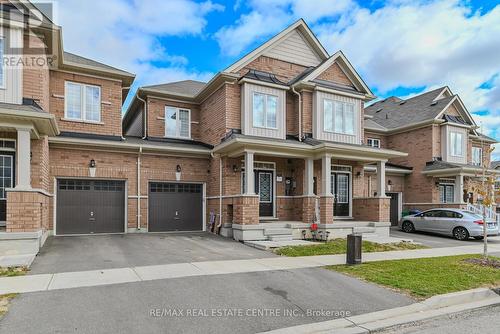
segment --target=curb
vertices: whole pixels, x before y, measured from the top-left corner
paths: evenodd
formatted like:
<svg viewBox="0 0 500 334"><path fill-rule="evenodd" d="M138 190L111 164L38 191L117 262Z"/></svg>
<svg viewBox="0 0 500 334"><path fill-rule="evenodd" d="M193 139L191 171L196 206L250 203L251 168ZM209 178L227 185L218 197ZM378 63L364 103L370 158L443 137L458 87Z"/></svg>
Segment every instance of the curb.
<svg viewBox="0 0 500 334"><path fill-rule="evenodd" d="M354 334L369 333L382 330L391 327L408 323L425 320L449 314L500 304L500 297L497 292L486 288L476 289L435 296L423 301L407 306L384 310L360 315L321 322L279 329L261 333L274 334L315 334L335 332L337 334Z"/></svg>

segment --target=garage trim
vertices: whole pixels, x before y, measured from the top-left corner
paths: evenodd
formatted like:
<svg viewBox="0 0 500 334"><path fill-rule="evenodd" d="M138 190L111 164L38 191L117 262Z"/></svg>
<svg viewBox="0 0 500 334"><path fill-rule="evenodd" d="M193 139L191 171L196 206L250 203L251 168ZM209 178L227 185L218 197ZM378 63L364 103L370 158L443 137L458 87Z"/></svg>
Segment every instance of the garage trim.
<svg viewBox="0 0 500 334"><path fill-rule="evenodd" d="M114 235L127 234L128 232L128 179L110 178L95 178L89 177L67 176L62 177L55 177L53 181L54 190L53 201L53 236L83 236L90 235L94 236L99 235ZM67 234L61 235L57 234L57 207L58 185L58 181L61 180L88 180L97 181L101 180L106 181L117 181L124 182L124 233L110 233L88 234Z"/></svg>
<svg viewBox="0 0 500 334"><path fill-rule="evenodd" d="M180 233L180 231L176 232L177 231L167 232L149 232L149 191L151 183L165 183L186 184L197 184L202 186L202 229L199 231L187 231L182 233L194 233L202 231L206 232L207 228L206 223L206 184L205 182L189 181L175 181L163 180L149 179L148 184L147 190L148 194L146 203L147 221L146 227L147 233Z"/></svg>

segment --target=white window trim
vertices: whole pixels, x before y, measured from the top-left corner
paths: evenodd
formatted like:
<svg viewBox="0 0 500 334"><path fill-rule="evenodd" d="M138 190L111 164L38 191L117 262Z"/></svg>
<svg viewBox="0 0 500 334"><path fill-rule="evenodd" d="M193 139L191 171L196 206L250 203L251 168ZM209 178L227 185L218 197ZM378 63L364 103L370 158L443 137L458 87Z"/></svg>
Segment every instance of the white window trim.
<svg viewBox="0 0 500 334"><path fill-rule="evenodd" d="M355 104L327 98L323 98L323 105L322 109L323 115L323 131L327 133L331 133L344 135L351 136L356 136L356 118L355 120L356 115ZM341 103L343 106L342 119L343 131L339 132L335 131L335 103ZM332 127L332 131L326 129L325 124L326 126L325 119L325 101L329 101L333 103ZM346 106L351 104L353 112L353 118L354 122L353 127L353 133L347 133L345 129L346 123Z"/></svg>
<svg viewBox="0 0 500 334"><path fill-rule="evenodd" d="M382 147L380 145L380 139L374 138L367 138L367 145L371 147L378 148ZM376 143L378 143L378 145L373 145ZM370 141L372 142L370 145Z"/></svg>
<svg viewBox="0 0 500 334"><path fill-rule="evenodd" d="M446 187L452 187L453 191L453 193L451 201L442 201L441 198L441 192L439 195L439 199L440 203L444 204L449 203L454 203L455 201L455 197L454 199L455 193L455 185L456 184L452 183L441 182L439 185L439 191L441 191L441 186L445 187L444 188L444 194L446 198Z"/></svg>
<svg viewBox="0 0 500 334"><path fill-rule="evenodd" d="M483 149L480 147L474 147L473 145L472 150L472 164L477 166L481 166L482 165L483 157ZM475 156L474 151L477 150L479 151L479 161L475 161Z"/></svg>
<svg viewBox="0 0 500 334"><path fill-rule="evenodd" d="M264 93L256 91L252 91L251 107L252 117L252 127L255 128L274 130L278 129L277 124L278 126L278 116L279 110L280 100L279 96L271 94ZM254 108L254 98L255 94L263 95L264 97L264 121L265 125L263 126L259 126L255 125ZM267 126L267 97L270 96L275 97L277 101L275 118L276 127L273 127Z"/></svg>
<svg viewBox="0 0 500 334"><path fill-rule="evenodd" d="M15 160L15 156L11 155L8 155L0 154L0 157L9 157L11 160L10 171L11 169L10 176L10 181L11 183L10 188L12 188L13 188L15 183L14 176ZM7 199L6 195L7 195L6 189L7 189L10 187L4 187L4 198L0 198L0 200L5 200Z"/></svg>
<svg viewBox="0 0 500 334"><path fill-rule="evenodd" d="M2 63L1 62L2 73L2 77L0 81L0 89L4 90L5 88L6 90L6 67L3 59L5 58L5 50L6 40L4 36L2 35L0 35L0 39L2 42L3 46L3 50L1 50L1 55L0 59Z"/></svg>
<svg viewBox="0 0 500 334"><path fill-rule="evenodd" d="M450 149L450 155L454 157L459 157L463 158L464 156L464 139L465 137L463 133L462 132L450 131L449 141L450 145L449 147ZM456 149L455 142L452 141L453 134L455 134L455 138L457 138L459 134L462 138L461 143L460 142L462 154L456 154Z"/></svg>
<svg viewBox="0 0 500 334"><path fill-rule="evenodd" d="M74 121L88 123L98 124L102 124L101 120L102 118L102 90L100 86L80 83L71 81L65 81L65 90L64 95L65 99L64 116L64 120L69 121ZM68 84L79 85L81 88L81 117L77 118L69 117L67 113L68 108L67 106L68 102L67 93L67 88ZM99 108L99 120L88 120L84 117L86 117L85 104L86 106L86 87L98 88L99 92L99 100L98 104Z"/></svg>
<svg viewBox="0 0 500 334"><path fill-rule="evenodd" d="M191 139L191 109L175 107L173 106L165 106L164 119L164 128L165 126L164 136L165 138L184 139ZM175 136L168 134L167 133L167 110L168 108L175 109L176 111L176 132ZM178 116L179 116L181 110L184 111L188 111L188 136L181 136L180 133L180 120Z"/></svg>

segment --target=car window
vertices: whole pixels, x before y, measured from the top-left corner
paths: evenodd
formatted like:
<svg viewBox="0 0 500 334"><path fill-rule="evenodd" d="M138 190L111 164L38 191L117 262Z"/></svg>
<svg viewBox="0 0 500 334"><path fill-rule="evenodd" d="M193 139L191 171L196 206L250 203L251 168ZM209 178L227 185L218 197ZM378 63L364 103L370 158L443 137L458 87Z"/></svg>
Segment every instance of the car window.
<svg viewBox="0 0 500 334"><path fill-rule="evenodd" d="M440 217L447 218L453 218L455 219L464 217L461 214L453 211L449 211L443 210L441 213Z"/></svg>
<svg viewBox="0 0 500 334"><path fill-rule="evenodd" d="M439 217L440 215L440 210L431 210L433 211L428 211L423 213L423 216L426 217Z"/></svg>

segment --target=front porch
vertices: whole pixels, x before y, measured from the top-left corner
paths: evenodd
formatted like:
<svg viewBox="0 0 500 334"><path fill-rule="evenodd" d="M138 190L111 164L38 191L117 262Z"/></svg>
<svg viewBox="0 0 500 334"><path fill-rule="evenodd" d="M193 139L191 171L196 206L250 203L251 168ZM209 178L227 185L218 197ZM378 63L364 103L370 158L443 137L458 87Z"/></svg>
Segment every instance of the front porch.
<svg viewBox="0 0 500 334"><path fill-rule="evenodd" d="M378 189L385 189L385 164L387 159L398 152L370 148L359 145L335 144L329 146L291 140L280 141L274 148L269 141L261 144L254 137L249 144L237 142L218 150L221 163L222 192L217 196L209 196L209 207L223 213L220 217L223 225L222 234L233 237L237 240L287 240L312 238L311 224L317 225L316 237L323 239L341 238L355 231L374 231L388 236L390 224L390 198L382 191L370 196L364 195L364 169L366 165L375 163L380 173L376 173ZM217 203L221 208L217 210Z"/></svg>

